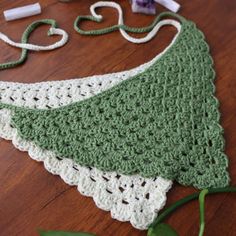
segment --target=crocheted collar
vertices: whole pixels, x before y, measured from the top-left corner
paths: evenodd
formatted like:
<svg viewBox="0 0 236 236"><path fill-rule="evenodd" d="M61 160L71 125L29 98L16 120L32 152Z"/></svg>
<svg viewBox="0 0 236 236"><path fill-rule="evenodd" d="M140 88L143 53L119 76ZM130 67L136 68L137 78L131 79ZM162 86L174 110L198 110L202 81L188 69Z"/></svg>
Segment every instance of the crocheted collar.
<svg viewBox="0 0 236 236"><path fill-rule="evenodd" d="M94 167L104 171L115 171L121 174L137 174L148 178L158 176L171 180L175 180L184 185L192 185L198 188L226 186L229 180L227 170L227 159L223 151L224 147L224 141L222 135L222 129L219 124L218 102L214 96L214 86L212 82L214 78L214 73L208 47L201 32L197 29L193 23L178 16L182 24L181 30L174 43L149 67L144 71L118 84L111 88L85 100L62 107L48 110L31 109L3 103L0 104L0 109L9 109L12 113L11 125L16 129L19 136L23 139L31 142L43 149L51 151L60 157L72 159L80 165Z"/></svg>

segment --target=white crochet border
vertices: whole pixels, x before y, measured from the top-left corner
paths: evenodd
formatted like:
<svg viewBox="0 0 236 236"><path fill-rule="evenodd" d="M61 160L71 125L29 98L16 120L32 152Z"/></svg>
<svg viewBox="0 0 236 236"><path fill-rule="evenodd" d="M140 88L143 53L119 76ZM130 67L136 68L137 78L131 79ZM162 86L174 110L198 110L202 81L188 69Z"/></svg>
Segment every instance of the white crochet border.
<svg viewBox="0 0 236 236"><path fill-rule="evenodd" d="M111 211L112 218L122 221L130 221L135 228L142 229L146 229L156 216L159 210L162 209L166 201L166 192L171 188L172 182L159 177L152 179L143 178L139 176L135 175L130 176L120 175L114 172L102 172L95 168L89 168L83 167L77 164L70 159L56 157L54 153L41 149L31 142L26 141L20 138L16 130L10 126L11 115L11 111L3 108L0 112L0 137L12 141L15 147L22 151L27 151L32 159L43 162L46 169L51 173L60 176L68 185L76 185L81 194L92 197L99 208L107 211ZM67 105L88 98L108 89L123 81L144 71L160 58L174 43L180 32L179 23L173 20L169 20L169 24L174 25L178 31L171 43L166 49L149 62L133 69L121 72L70 80L45 82L28 84L0 81L0 102L17 106L30 108L45 109L55 108Z"/></svg>
<svg viewBox="0 0 236 236"><path fill-rule="evenodd" d="M146 229L150 223L154 220L159 210L164 207L166 200L166 192L171 188L172 182L159 177L152 179L146 179L136 175L129 176L119 175L114 172L103 172L95 168L89 168L83 167L77 164L70 159L65 158L63 159L58 158L53 152L43 150L35 145L34 143L23 140L19 136L16 129L11 127L10 123L11 119L11 111L4 109L0 109L0 137L1 137L7 140L12 140L13 145L21 151L27 151L30 157L36 161L43 162L46 170L55 175L59 175L66 183L72 186L77 186L78 191L82 194L86 196L92 197L97 206L98 207L106 211L111 211L112 218L122 221L130 221L135 228L142 229Z"/></svg>

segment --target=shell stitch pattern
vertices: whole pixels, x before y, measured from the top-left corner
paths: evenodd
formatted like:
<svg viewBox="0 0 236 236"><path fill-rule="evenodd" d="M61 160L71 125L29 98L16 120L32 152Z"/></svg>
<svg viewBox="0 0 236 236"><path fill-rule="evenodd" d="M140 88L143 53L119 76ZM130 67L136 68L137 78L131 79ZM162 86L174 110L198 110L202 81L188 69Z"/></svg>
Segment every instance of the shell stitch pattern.
<svg viewBox="0 0 236 236"><path fill-rule="evenodd" d="M26 141L20 138L16 129L12 128L10 124L11 116L11 111L6 109L0 109L0 137L1 137L7 140L11 140L15 147L21 151L27 151L30 157L35 160L44 163L44 167L51 173L55 175L59 175L66 183L72 186L77 186L78 191L85 196L92 197L98 207L106 211L111 211L111 216L115 219L122 221L129 221L135 228L142 229L146 229L152 222L155 218L159 210L164 207L166 200L166 193L171 188L172 182L159 177L151 179L145 179L139 176L131 176L119 175L114 172L102 172L95 168L89 168L83 167L77 164L70 159L57 157L53 152L43 150L31 142Z"/></svg>
<svg viewBox="0 0 236 236"><path fill-rule="evenodd" d="M214 89L212 85L214 74L212 67L212 60L209 54L209 49L202 34L192 22L184 21L179 35L175 43L163 56L147 69L141 73L97 95L65 107L48 110L38 110L18 108L0 103L0 108L8 108L14 110L14 114L12 118L12 125L18 130L18 134L24 139L31 141L43 149L53 151L59 156L70 158L82 165L95 167L104 171L114 171L124 174L139 174L145 177L161 176L168 179L175 180L184 185L192 185L198 188L215 187L222 187L228 185L229 177L226 169L228 165L226 156L223 152L224 144L222 129L219 124L218 101L213 97Z"/></svg>
<svg viewBox="0 0 236 236"><path fill-rule="evenodd" d="M133 226L140 229L145 229L153 220L159 210L164 206L166 199L166 193L171 186L171 182L155 175L177 180L181 184L194 186L199 188L225 186L229 181L227 170L228 162L224 150L223 130L219 124L218 100L214 96L215 87L213 81L215 77L208 46L205 41L203 35L192 22L183 20L180 35L171 43L175 42L159 57L133 70L105 75L88 77L83 82L79 80L72 80L60 82L49 82L26 85L17 83L0 82L0 136L6 139L10 139L19 150L27 151L32 158L38 161L43 161L46 169L53 174L60 175L65 182L71 185L76 185L82 194L93 197L96 204L101 209L110 210L113 218L123 221L130 221ZM54 143L56 131L62 134L65 140L58 138ZM78 129L81 136L75 135ZM90 152L95 151L96 155L92 156ZM114 114L120 119L113 119ZM109 142L112 136L114 142ZM114 162L108 158L113 157ZM32 125L32 119L36 125ZM81 151L82 147L85 156Z"/></svg>

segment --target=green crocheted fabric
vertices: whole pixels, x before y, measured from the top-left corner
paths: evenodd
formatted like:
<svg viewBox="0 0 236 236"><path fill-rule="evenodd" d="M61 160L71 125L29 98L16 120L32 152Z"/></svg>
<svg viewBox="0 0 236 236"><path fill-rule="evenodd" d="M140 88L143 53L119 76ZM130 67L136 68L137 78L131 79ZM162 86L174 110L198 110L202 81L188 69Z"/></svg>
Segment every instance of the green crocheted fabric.
<svg viewBox="0 0 236 236"><path fill-rule="evenodd" d="M215 187L222 187L228 185L229 179L227 170L228 162L224 150L223 130L219 124L218 100L213 95L215 90L213 82L215 76L209 51L203 35L192 22L181 18L182 27L181 31L173 45L152 65L143 72L122 82L114 87L97 95L61 108L46 110L29 109L16 107L0 103L0 108L7 108L13 110L12 126L16 128L20 137L33 142L44 149L53 151L59 156L70 158L82 165L96 167L105 171L114 171L125 174L137 174L147 177L161 176L167 179L175 180L184 185L192 185L198 188Z"/></svg>

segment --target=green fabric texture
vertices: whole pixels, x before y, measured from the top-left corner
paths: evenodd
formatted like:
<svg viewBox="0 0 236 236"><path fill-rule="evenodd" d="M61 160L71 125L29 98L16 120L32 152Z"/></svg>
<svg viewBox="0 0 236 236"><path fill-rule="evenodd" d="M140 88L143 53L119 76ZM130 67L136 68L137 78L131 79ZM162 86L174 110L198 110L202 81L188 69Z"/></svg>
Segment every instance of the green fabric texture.
<svg viewBox="0 0 236 236"><path fill-rule="evenodd" d="M190 185L200 188L219 187L228 186L229 178L227 170L228 162L224 150L223 130L219 123L220 116L218 110L218 102L214 95L215 88L213 83L215 75L212 65L212 59L203 35L192 22L180 18L182 25L181 31L173 45L157 60L143 72L122 82L114 87L93 97L59 108L48 110L40 110L17 107L5 104L0 104L0 108L7 108L13 110L12 126L16 128L20 137L33 142L44 149L54 151L59 157L73 158L73 160L82 165L96 167L101 170L110 171L129 175L136 174L146 177L162 176L164 178L178 181L181 185Z"/></svg>

